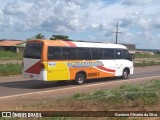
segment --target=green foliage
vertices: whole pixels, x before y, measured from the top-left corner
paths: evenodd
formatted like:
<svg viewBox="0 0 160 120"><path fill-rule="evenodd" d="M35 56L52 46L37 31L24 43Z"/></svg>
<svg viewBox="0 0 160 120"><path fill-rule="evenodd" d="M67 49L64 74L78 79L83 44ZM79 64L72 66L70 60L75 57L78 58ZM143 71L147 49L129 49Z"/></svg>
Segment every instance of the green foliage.
<svg viewBox="0 0 160 120"><path fill-rule="evenodd" d="M37 39L45 39L45 35L43 35L40 33L36 35L32 38Z"/></svg>
<svg viewBox="0 0 160 120"><path fill-rule="evenodd" d="M68 40L69 37L64 35L51 35L53 36L49 39L51 40L55 40L59 39L64 40Z"/></svg>
<svg viewBox="0 0 160 120"><path fill-rule="evenodd" d="M9 64L0 64L0 73L1 77L3 75L12 75L21 74L22 70L22 65L17 63L18 64L7 63Z"/></svg>
<svg viewBox="0 0 160 120"><path fill-rule="evenodd" d="M77 99L82 97L86 95L82 93L77 93L72 96L73 99Z"/></svg>
<svg viewBox="0 0 160 120"><path fill-rule="evenodd" d="M156 89L160 90L160 80L153 80L151 84L148 85L153 89L156 90L158 90Z"/></svg>
<svg viewBox="0 0 160 120"><path fill-rule="evenodd" d="M106 96L106 91L102 90L97 90L93 92L88 95L86 99L89 100L97 100L102 97Z"/></svg>
<svg viewBox="0 0 160 120"><path fill-rule="evenodd" d="M23 56L23 53L16 53L8 51L0 51L0 60L22 60Z"/></svg>
<svg viewBox="0 0 160 120"><path fill-rule="evenodd" d="M153 83L149 85L139 86L141 85L123 85L118 89L114 89L116 90L111 91L113 95L112 100L117 102L128 101L128 100L131 101L136 101L140 100L142 101L144 105L153 104L157 103L159 98L158 97L159 93L158 93L160 90L159 88L157 88L159 86L154 83ZM157 89L153 89L153 84L155 88L156 85L156 88Z"/></svg>
<svg viewBox="0 0 160 120"><path fill-rule="evenodd" d="M160 95L160 80L155 80L146 84L137 85L135 84L126 84L122 85L118 88L110 90L98 90L87 94L81 93L77 93L71 97L63 98L62 97L60 101L51 100L51 102L41 103L33 105L35 106L30 107L31 110L35 109L50 110L55 107L53 106L57 105L56 110L59 105L58 109L62 109L65 106L67 106L67 110L76 110L90 110L90 112L92 108L93 111L98 110L106 111L111 110L118 110L116 111L123 110L135 110L139 109L141 110L150 107L152 107L152 105L159 105ZM110 117L109 120L126 120L129 118L127 117ZM53 117L57 120L62 119L66 120L66 117ZM130 118L128 119L135 120L139 120L136 118ZM74 117L67 117L67 119L74 119ZM83 118L86 119L86 117ZM87 119L89 118L88 116Z"/></svg>
<svg viewBox="0 0 160 120"><path fill-rule="evenodd" d="M97 97L100 96L105 95L105 91L101 90L98 90L94 92L93 91L92 95Z"/></svg>
<svg viewBox="0 0 160 120"><path fill-rule="evenodd" d="M120 87L109 91L110 90L101 90L95 91L89 94L78 93L72 96L74 96L75 97L71 97L75 99L76 98L84 100L95 100L99 101L101 98L104 101L112 102L113 104L116 103L123 103L129 101L141 101L144 105L155 104L157 103L160 97L160 80L156 80L158 81L151 82L150 84L142 85L125 84L121 86Z"/></svg>
<svg viewBox="0 0 160 120"><path fill-rule="evenodd" d="M158 94L157 96L156 92L153 92L145 91L141 93L140 92L139 98L143 101L144 105L150 105L148 104L152 105L158 102Z"/></svg>
<svg viewBox="0 0 160 120"><path fill-rule="evenodd" d="M153 61L150 61L148 62L144 60L139 63L134 63L135 68L136 67L140 67L151 66L160 65L160 62L156 62L152 60Z"/></svg>
<svg viewBox="0 0 160 120"><path fill-rule="evenodd" d="M160 54L151 55L146 53L147 54L143 53L145 54L137 53L135 54L135 58L160 58Z"/></svg>

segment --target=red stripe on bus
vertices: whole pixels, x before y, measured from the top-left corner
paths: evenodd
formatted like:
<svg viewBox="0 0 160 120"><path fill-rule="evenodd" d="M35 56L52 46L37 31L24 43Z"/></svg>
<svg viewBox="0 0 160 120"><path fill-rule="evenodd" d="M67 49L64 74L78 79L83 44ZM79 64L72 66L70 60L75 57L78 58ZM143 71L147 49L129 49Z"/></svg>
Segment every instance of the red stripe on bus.
<svg viewBox="0 0 160 120"><path fill-rule="evenodd" d="M115 72L115 70L109 69L102 66L97 66L97 68L98 68L105 71L110 72Z"/></svg>
<svg viewBox="0 0 160 120"><path fill-rule="evenodd" d="M63 41L71 47L76 47L76 46L73 42L69 41Z"/></svg>
<svg viewBox="0 0 160 120"><path fill-rule="evenodd" d="M39 74L40 74L41 67L41 63L40 65L41 61L40 61L36 63L29 68L25 71L26 73Z"/></svg>

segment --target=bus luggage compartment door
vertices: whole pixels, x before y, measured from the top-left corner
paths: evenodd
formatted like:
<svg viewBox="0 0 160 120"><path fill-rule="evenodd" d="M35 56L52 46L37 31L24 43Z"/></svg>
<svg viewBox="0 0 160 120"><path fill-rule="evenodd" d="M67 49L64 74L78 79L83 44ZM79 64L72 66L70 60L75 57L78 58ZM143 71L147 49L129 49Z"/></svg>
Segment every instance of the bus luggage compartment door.
<svg viewBox="0 0 160 120"><path fill-rule="evenodd" d="M70 78L69 69L65 62L48 62L48 68L47 72L48 70L47 75L48 81L57 80L69 80Z"/></svg>

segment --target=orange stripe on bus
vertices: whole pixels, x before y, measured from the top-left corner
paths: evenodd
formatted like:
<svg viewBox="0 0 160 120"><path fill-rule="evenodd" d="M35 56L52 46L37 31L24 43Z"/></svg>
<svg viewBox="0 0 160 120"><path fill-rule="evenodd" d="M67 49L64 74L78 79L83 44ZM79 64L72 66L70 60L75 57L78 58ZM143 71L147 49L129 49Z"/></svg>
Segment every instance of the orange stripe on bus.
<svg viewBox="0 0 160 120"><path fill-rule="evenodd" d="M51 42L51 45L48 46L66 46L68 45L64 43L66 42L55 40L49 42Z"/></svg>

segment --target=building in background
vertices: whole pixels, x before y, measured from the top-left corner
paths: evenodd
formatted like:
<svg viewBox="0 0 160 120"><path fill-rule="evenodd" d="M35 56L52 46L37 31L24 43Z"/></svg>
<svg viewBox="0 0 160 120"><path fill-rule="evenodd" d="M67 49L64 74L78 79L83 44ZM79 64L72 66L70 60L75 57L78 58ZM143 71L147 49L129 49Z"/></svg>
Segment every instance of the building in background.
<svg viewBox="0 0 160 120"><path fill-rule="evenodd" d="M18 52L23 52L24 51L25 43L24 41L20 40L0 40L0 51L5 51Z"/></svg>
<svg viewBox="0 0 160 120"><path fill-rule="evenodd" d="M18 40L0 40L0 51L4 50L2 51L20 52L23 52L26 44L26 41ZM136 48L135 44L121 44L123 45L127 47L129 51L129 52L132 56L134 59L135 56ZM72 39L71 41L73 41ZM80 41L79 39L78 41ZM91 42L90 40L89 42ZM118 43L120 44L122 43Z"/></svg>

